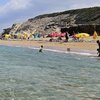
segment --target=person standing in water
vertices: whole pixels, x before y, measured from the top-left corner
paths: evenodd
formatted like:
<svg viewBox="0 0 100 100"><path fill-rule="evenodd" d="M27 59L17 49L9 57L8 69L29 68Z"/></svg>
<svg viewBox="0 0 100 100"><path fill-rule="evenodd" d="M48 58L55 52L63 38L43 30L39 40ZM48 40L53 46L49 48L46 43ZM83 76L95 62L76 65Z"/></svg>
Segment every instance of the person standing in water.
<svg viewBox="0 0 100 100"><path fill-rule="evenodd" d="M98 57L100 57L100 41L98 40L97 39L97 43L99 47L97 50L98 52Z"/></svg>
<svg viewBox="0 0 100 100"><path fill-rule="evenodd" d="M42 52L43 50L43 46L42 44L39 50L39 52Z"/></svg>

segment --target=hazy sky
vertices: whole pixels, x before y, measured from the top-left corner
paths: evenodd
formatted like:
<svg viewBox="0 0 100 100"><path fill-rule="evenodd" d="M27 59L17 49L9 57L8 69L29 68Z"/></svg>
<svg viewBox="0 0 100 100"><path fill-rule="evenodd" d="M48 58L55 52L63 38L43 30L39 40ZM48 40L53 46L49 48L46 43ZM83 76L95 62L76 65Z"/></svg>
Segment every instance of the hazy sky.
<svg viewBox="0 0 100 100"><path fill-rule="evenodd" d="M0 32L5 28L9 27L14 23L22 22L25 21L30 18L34 17L38 15L47 13L58 12L72 9L83 8L98 6L100 6L100 0L0 0Z"/></svg>

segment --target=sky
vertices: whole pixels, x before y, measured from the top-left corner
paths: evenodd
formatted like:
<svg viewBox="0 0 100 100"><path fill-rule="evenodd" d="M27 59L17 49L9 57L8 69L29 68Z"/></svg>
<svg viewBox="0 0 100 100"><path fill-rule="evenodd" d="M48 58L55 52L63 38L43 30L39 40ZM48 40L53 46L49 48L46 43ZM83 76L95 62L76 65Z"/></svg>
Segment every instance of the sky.
<svg viewBox="0 0 100 100"><path fill-rule="evenodd" d="M33 18L39 15L49 13L58 12L70 10L74 9L85 8L99 6L100 8L100 0L0 0L0 32L4 31L2 30L4 29L12 26L12 24L21 22L21 23L28 20L29 18Z"/></svg>

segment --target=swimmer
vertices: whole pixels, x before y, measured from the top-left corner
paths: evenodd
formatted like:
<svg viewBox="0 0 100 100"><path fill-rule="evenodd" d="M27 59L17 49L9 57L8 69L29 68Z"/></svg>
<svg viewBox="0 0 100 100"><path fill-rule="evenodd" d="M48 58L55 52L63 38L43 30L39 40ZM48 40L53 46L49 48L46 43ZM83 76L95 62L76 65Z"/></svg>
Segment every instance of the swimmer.
<svg viewBox="0 0 100 100"><path fill-rule="evenodd" d="M42 44L39 50L39 52L42 52L43 50L43 46Z"/></svg>

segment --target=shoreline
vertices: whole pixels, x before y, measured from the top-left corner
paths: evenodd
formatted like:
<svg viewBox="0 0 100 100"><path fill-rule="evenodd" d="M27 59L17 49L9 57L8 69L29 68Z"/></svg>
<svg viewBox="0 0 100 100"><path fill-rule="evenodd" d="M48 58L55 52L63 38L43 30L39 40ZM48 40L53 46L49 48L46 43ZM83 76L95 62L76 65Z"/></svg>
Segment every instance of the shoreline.
<svg viewBox="0 0 100 100"><path fill-rule="evenodd" d="M34 49L36 48L39 49L42 44L44 47L43 49L45 50L58 52L69 53L77 54L88 55L94 55L98 56L97 53L96 49L98 48L98 44L97 46L96 42L62 42L64 43L60 42L51 42L43 40L39 41L38 39L38 41L32 40L0 40L0 45L8 46L23 47ZM67 51L67 48L70 48L70 51Z"/></svg>

